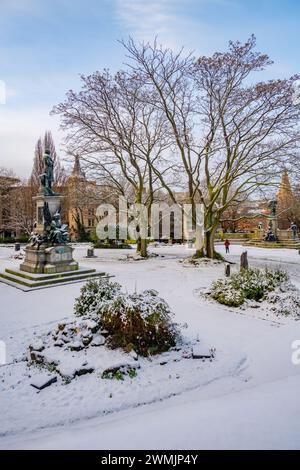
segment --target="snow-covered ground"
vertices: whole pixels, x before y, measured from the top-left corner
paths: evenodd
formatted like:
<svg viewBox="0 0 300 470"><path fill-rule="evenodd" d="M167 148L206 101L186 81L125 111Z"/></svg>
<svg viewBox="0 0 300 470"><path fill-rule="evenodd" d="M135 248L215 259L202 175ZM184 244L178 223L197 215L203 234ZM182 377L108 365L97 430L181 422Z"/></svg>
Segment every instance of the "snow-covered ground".
<svg viewBox="0 0 300 470"><path fill-rule="evenodd" d="M179 323L187 323L188 327L183 332L187 350L197 339L217 349L214 362L182 358L182 351L174 351L152 361L142 360L137 378L121 381L105 380L94 374L82 376L65 385L58 382L38 393L30 384L37 371L28 368L23 358L32 339L54 328L59 320L72 319L74 299L79 294L81 283L25 292L0 283L0 340L6 341L8 365L0 366L0 448L121 448L125 449L184 448L300 448L300 366L292 363L292 342L300 338L300 322L287 318L267 318L257 310L242 312L206 301L199 295L199 291L224 274L224 265L193 267L180 262L183 258L191 255L192 251L180 246L152 248L160 256L144 261L125 260L127 254L133 254L132 250L96 250L97 259L85 259L86 245L76 246L75 257L83 266L93 267L111 274L129 291L153 288L168 301ZM248 248L250 266L282 267L288 271L293 282L300 288L300 255L294 250ZM18 265L20 261L12 259L13 248L0 247L0 269ZM227 259L237 263L244 247L233 244ZM217 249L224 254L223 245Z"/></svg>

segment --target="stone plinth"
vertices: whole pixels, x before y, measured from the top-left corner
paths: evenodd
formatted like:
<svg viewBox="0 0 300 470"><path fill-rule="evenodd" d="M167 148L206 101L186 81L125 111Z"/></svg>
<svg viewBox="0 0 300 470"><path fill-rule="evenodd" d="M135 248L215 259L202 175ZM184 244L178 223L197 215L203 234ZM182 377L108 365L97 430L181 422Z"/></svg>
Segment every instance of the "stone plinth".
<svg viewBox="0 0 300 470"><path fill-rule="evenodd" d="M70 271L74 271L78 269L78 262L74 261L72 253L74 249L68 245L60 245L56 246L45 248L45 259L46 263L44 267L44 273L56 273Z"/></svg>
<svg viewBox="0 0 300 470"><path fill-rule="evenodd" d="M277 233L278 239L279 241L292 240L293 240L293 234L291 229L281 230L282 229L277 229Z"/></svg>
<svg viewBox="0 0 300 470"><path fill-rule="evenodd" d="M255 236L254 238L256 239L263 240L265 233L266 232L262 229L256 229L255 232Z"/></svg>
<svg viewBox="0 0 300 470"><path fill-rule="evenodd" d="M47 247L42 245L39 249L28 245L25 249L25 261L20 266L20 270L31 273L39 273L44 274L65 272L70 271L74 271L78 269L78 263L73 258L73 248L68 245L58 245Z"/></svg>
<svg viewBox="0 0 300 470"><path fill-rule="evenodd" d="M49 210L52 217L58 211L60 211L61 205L61 201L64 196L56 195L47 196L41 194L32 198L36 203L36 226L35 231L39 234L43 234L44 230L44 217L43 213L44 203L48 203Z"/></svg>
<svg viewBox="0 0 300 470"><path fill-rule="evenodd" d="M46 257L45 252L45 247L41 247L38 249L37 247L33 247L29 245L27 245L25 249L25 261L21 264L20 265L20 270L25 271L31 273L44 273L44 269Z"/></svg>

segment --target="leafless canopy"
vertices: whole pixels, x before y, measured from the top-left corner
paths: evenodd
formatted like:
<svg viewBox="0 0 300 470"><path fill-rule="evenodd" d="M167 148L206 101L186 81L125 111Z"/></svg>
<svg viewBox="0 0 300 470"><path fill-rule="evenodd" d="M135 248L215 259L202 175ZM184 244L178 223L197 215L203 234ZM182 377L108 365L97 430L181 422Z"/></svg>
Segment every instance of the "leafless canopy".
<svg viewBox="0 0 300 470"><path fill-rule="evenodd" d="M61 114L63 127L68 131L68 145L80 153L87 164L103 176L115 187L124 193L124 185L120 182L125 180L133 192L136 202L152 201L156 190L163 188L172 200L176 202L176 192L181 183L186 189L189 200L193 207L200 201L205 207L206 255L214 257L214 232L222 220L223 215L230 205L245 200L259 189L277 183L277 177L283 166L298 163L299 139L299 118L300 106L293 103L293 84L296 78L259 82L254 76L272 64L267 55L256 52L254 35L243 44L239 42L230 42L227 51L207 57L196 58L182 50L175 52L156 43L137 43L132 39L121 43L126 50L127 62L126 68L113 76L106 70L82 78L83 88L79 93L70 90L65 101L54 108L54 112ZM173 181L176 168L177 180Z"/></svg>

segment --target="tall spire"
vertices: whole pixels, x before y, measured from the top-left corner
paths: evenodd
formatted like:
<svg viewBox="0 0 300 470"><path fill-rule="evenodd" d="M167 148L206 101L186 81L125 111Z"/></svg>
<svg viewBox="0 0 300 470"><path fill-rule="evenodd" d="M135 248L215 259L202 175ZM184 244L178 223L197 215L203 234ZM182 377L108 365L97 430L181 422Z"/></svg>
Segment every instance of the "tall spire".
<svg viewBox="0 0 300 470"><path fill-rule="evenodd" d="M85 174L81 168L79 156L77 153L75 156L74 166L72 172L72 177L83 178L85 178Z"/></svg>
<svg viewBox="0 0 300 470"><path fill-rule="evenodd" d="M291 203L293 198L293 194L289 179L288 173L286 169L282 175L282 176L277 195L277 199L283 201L289 202Z"/></svg>

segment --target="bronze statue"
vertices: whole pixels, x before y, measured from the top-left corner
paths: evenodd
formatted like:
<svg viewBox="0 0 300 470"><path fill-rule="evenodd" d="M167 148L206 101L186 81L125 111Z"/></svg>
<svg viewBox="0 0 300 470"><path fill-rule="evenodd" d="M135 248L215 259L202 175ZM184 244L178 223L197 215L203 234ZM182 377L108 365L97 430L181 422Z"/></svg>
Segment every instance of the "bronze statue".
<svg viewBox="0 0 300 470"><path fill-rule="evenodd" d="M42 189L43 194L47 196L53 195L57 194L52 190L52 184L54 180L54 161L51 155L49 150L45 150L45 155L44 153L43 161L44 165L43 172L40 176L41 183Z"/></svg>
<svg viewBox="0 0 300 470"><path fill-rule="evenodd" d="M275 198L274 200L270 200L268 206L270 209L270 214L272 217L276 217L277 205L277 201Z"/></svg>
<svg viewBox="0 0 300 470"><path fill-rule="evenodd" d="M34 229L30 237L29 241L30 245L34 247L37 246L37 249L39 249L41 245L64 245L69 241L68 226L61 223L60 213L58 211L52 216L49 209L49 204L45 200L43 210L44 230L43 234L38 234L36 231L36 224L34 225Z"/></svg>
<svg viewBox="0 0 300 470"><path fill-rule="evenodd" d="M66 244L69 240L68 230L68 226L66 224L62 224L61 222L60 213L56 212L53 216L50 228L49 235L49 241L53 244Z"/></svg>
<svg viewBox="0 0 300 470"><path fill-rule="evenodd" d="M296 240L298 235L298 229L296 224L294 223L296 222L292 222L290 228L293 234L293 239Z"/></svg>

